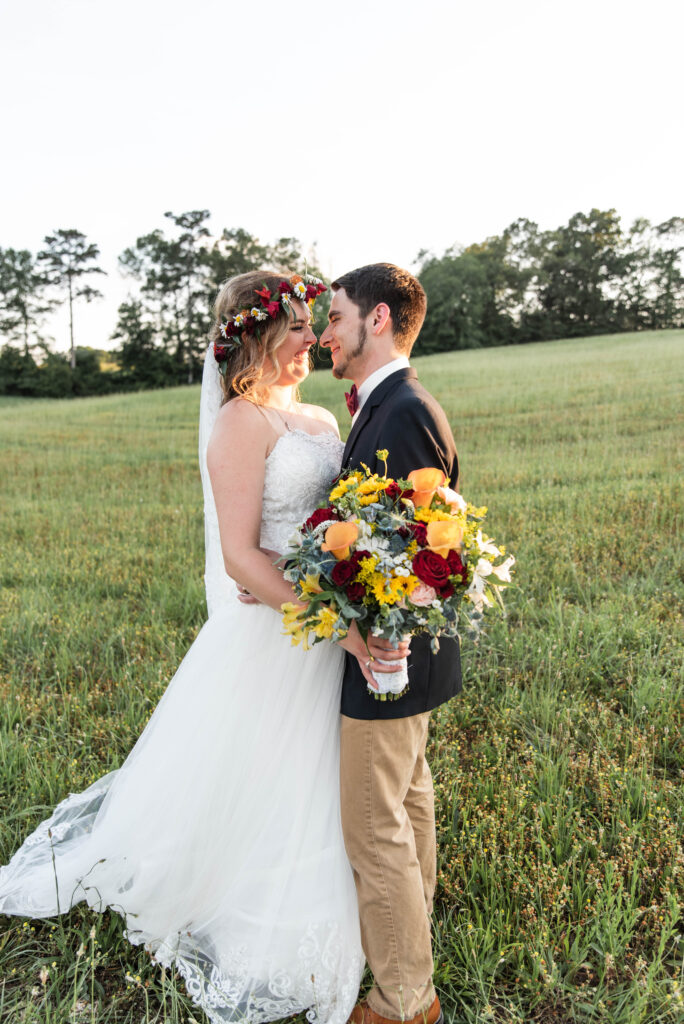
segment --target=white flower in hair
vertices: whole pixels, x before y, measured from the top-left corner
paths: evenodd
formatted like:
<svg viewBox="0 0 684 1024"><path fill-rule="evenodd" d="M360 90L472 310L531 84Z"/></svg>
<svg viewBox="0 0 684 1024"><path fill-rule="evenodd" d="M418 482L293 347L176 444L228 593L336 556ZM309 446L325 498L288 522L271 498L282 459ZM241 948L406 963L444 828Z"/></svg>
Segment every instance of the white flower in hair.
<svg viewBox="0 0 684 1024"><path fill-rule="evenodd" d="M253 307L250 312L253 317L258 321L263 321L267 319L268 315L266 311L262 309L257 307Z"/></svg>
<svg viewBox="0 0 684 1024"><path fill-rule="evenodd" d="M288 294L284 293L281 296L281 302L284 308L288 307L290 303L290 298Z"/></svg>
<svg viewBox="0 0 684 1024"><path fill-rule="evenodd" d="M234 323L236 327L240 327L243 325L244 321L244 317L241 313L236 315L234 319Z"/></svg>
<svg viewBox="0 0 684 1024"><path fill-rule="evenodd" d="M305 298L306 294L306 285L301 281L294 285L293 290L297 298L301 299Z"/></svg>

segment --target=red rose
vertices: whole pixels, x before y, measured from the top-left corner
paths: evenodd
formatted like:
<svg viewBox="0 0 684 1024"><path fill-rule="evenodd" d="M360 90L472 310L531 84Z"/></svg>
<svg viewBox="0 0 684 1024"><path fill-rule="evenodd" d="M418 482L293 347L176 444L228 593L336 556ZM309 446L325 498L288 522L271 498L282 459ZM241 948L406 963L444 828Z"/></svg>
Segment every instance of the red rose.
<svg viewBox="0 0 684 1024"><path fill-rule="evenodd" d="M270 290L265 287L260 290L255 289L255 293L263 300L264 304L269 302L271 294Z"/></svg>
<svg viewBox="0 0 684 1024"><path fill-rule="evenodd" d="M287 293L288 295L291 291L291 286L289 282L281 281L278 287L278 292L282 295Z"/></svg>
<svg viewBox="0 0 684 1024"><path fill-rule="evenodd" d="M449 567L450 575L460 577L464 583L467 576L467 572L459 553L451 549L448 553L446 561L447 561Z"/></svg>
<svg viewBox="0 0 684 1024"><path fill-rule="evenodd" d="M338 560L332 571L331 576L333 583L337 586L344 587L352 581L358 570L358 566L349 560Z"/></svg>
<svg viewBox="0 0 684 1024"><path fill-rule="evenodd" d="M323 294L322 293L326 291L327 291L327 287L321 282L320 282L316 285L317 295Z"/></svg>
<svg viewBox="0 0 684 1024"><path fill-rule="evenodd" d="M370 553L366 550L357 550L350 555L349 561L353 562L357 569L358 569L360 562L362 559L370 557Z"/></svg>
<svg viewBox="0 0 684 1024"><path fill-rule="evenodd" d="M267 314L272 318L276 318L280 310L280 301L270 301L267 306Z"/></svg>
<svg viewBox="0 0 684 1024"><path fill-rule="evenodd" d="M392 481L385 489L385 493L390 499L394 500L401 497L402 491L401 489L395 481Z"/></svg>
<svg viewBox="0 0 684 1024"><path fill-rule="evenodd" d="M339 520L339 515L335 508L321 508L314 511L309 518L305 521L304 526L312 530L321 523L330 520Z"/></svg>
<svg viewBox="0 0 684 1024"><path fill-rule="evenodd" d="M408 528L410 529L414 540L421 546L427 545L427 528L425 523L421 522L413 522L408 524Z"/></svg>
<svg viewBox="0 0 684 1024"><path fill-rule="evenodd" d="M365 589L363 584L359 582L352 582L345 589L346 596L353 603L360 603L365 595Z"/></svg>
<svg viewBox="0 0 684 1024"><path fill-rule="evenodd" d="M221 362L227 359L229 351L226 346L218 345L215 342L214 347L214 355L217 362Z"/></svg>
<svg viewBox="0 0 684 1024"><path fill-rule="evenodd" d="M246 330L251 331L257 323L256 318L250 315L246 317L244 322Z"/></svg>
<svg viewBox="0 0 684 1024"><path fill-rule="evenodd" d="M414 557L412 563L413 572L421 581L431 586L436 590L440 591L447 586L450 573L448 562L440 555L429 550L420 550Z"/></svg>
<svg viewBox="0 0 684 1024"><path fill-rule="evenodd" d="M308 284L306 288L306 294L305 298L307 302L317 297L318 293L316 286L312 284Z"/></svg>
<svg viewBox="0 0 684 1024"><path fill-rule="evenodd" d="M447 583L445 586L438 590L438 596L442 598L448 598L452 596L454 592L454 585L451 583Z"/></svg>

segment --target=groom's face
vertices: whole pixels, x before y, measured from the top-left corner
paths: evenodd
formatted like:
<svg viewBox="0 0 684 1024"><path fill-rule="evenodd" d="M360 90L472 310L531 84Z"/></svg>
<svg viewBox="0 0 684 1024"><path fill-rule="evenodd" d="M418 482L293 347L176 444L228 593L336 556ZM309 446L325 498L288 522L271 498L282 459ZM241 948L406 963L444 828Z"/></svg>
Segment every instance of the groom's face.
<svg viewBox="0 0 684 1024"><path fill-rule="evenodd" d="M329 323L320 339L321 346L330 349L333 365L332 374L338 379L344 378L353 380L360 376L366 355L367 332L365 321L361 318L358 306L348 297L344 289L340 288L334 293L328 315Z"/></svg>

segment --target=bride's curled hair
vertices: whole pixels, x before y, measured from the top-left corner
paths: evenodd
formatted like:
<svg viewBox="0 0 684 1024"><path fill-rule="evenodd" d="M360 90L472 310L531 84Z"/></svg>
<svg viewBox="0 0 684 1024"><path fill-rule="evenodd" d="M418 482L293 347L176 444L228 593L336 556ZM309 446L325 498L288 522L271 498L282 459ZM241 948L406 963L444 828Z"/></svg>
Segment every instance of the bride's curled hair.
<svg viewBox="0 0 684 1024"><path fill-rule="evenodd" d="M264 400L268 387L276 383L281 373L277 352L289 333L291 322L290 313L281 307L277 316L260 322L258 336L255 330L244 329L239 337L239 344L231 345L225 372L222 376L223 404L235 397L247 397L258 403ZM214 343L225 344L220 334L220 325L244 309L249 309L262 301L254 294L265 287L277 296L279 283L290 278L290 272L277 273L271 270L255 270L238 275L228 280L220 289L214 307L215 319L208 338Z"/></svg>

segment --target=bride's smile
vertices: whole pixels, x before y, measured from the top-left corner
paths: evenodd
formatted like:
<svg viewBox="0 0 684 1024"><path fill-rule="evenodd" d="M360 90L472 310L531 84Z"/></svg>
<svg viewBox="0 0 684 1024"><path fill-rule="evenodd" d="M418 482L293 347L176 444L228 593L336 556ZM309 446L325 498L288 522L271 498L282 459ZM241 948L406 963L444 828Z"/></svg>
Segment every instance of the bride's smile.
<svg viewBox="0 0 684 1024"><path fill-rule="evenodd" d="M289 333L277 350L275 355L281 371L277 383L279 387L298 384L307 377L310 371L309 351L317 340L311 326L311 314L306 304L298 302L292 304L292 312L294 316Z"/></svg>

